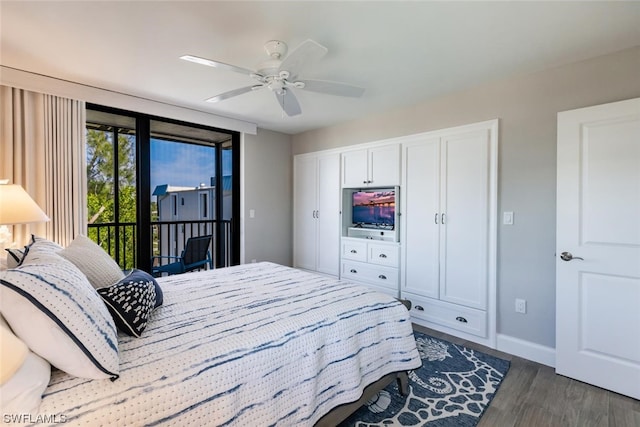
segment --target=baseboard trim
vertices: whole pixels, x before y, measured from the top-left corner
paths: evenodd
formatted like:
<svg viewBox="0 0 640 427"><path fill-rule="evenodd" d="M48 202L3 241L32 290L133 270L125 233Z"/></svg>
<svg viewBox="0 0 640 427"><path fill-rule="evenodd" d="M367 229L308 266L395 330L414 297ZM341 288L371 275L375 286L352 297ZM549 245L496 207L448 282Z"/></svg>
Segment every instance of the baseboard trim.
<svg viewBox="0 0 640 427"><path fill-rule="evenodd" d="M555 348L548 347L503 334L497 334L497 350L511 354L539 363L552 367L555 367Z"/></svg>

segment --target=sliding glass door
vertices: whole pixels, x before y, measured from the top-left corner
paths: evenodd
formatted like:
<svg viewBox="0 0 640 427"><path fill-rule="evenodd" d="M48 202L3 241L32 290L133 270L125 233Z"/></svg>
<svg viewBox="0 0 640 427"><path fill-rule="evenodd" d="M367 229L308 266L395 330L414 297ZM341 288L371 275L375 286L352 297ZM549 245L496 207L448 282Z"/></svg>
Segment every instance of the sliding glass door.
<svg viewBox="0 0 640 427"><path fill-rule="evenodd" d="M155 262L161 262L159 255L177 256L181 254L189 237L212 235L212 241L221 243L211 247L211 253L217 265L230 265L232 254L229 250L231 239L231 221L233 217L232 167L232 150L224 148L231 148L232 135L225 133L152 120L151 124L150 155L151 222L153 226L153 254Z"/></svg>
<svg viewBox="0 0 640 427"><path fill-rule="evenodd" d="M137 264L136 240L137 206L136 151L136 124L133 118L119 116L103 112L95 112L86 127L87 173L88 233L88 237L97 242L124 268L131 268Z"/></svg>
<svg viewBox="0 0 640 427"><path fill-rule="evenodd" d="M87 156L89 215L89 236L109 252L123 269L140 268L149 271L152 262L161 263L164 257L180 255L189 237L212 235L210 251L217 267L239 264L239 237L235 223L239 218L239 133L189 124L91 105L87 111Z"/></svg>

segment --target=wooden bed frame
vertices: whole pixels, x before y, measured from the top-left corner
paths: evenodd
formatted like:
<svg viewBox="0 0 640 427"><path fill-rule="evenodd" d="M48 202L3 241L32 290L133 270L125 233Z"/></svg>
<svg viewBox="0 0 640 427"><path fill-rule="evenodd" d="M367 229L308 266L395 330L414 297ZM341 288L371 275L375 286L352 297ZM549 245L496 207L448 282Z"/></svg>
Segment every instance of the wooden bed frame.
<svg viewBox="0 0 640 427"><path fill-rule="evenodd" d="M408 371L401 371L392 373L386 375L379 380L371 384L365 388L362 395L359 400L338 406L322 417L315 425L315 427L335 427L356 411L377 393L383 389L393 381L397 379L400 392L404 397L409 394L408 380Z"/></svg>

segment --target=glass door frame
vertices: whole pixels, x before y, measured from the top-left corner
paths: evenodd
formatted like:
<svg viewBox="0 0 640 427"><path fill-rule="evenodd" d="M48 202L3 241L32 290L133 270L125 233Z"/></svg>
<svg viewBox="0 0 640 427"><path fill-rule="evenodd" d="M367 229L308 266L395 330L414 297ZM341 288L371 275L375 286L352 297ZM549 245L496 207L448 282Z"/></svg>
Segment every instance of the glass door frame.
<svg viewBox="0 0 640 427"><path fill-rule="evenodd" d="M213 243L215 252L214 263L216 268L240 264L240 132L223 129L130 111L94 104L86 103L87 109L136 118L136 149L137 221L136 234L137 268L146 271L151 271L152 246L153 242L151 228L152 224L151 211L151 131L150 127L151 121L158 121L229 134L231 138L232 164L232 211L230 229L230 240L225 246L224 235L224 225L222 221L216 221L216 235ZM223 202L222 143L216 143L216 206L216 219L223 219Z"/></svg>

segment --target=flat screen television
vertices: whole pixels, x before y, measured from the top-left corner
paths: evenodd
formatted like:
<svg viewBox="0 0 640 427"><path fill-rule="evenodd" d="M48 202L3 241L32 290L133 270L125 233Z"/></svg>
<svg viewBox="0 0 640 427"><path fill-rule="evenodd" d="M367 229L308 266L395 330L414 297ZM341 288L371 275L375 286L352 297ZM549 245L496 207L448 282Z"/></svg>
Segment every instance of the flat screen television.
<svg viewBox="0 0 640 427"><path fill-rule="evenodd" d="M395 225L395 205L396 199L395 194L395 190L361 190L352 193L352 221L355 226L376 228L393 229Z"/></svg>

